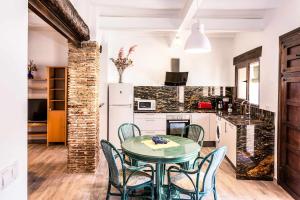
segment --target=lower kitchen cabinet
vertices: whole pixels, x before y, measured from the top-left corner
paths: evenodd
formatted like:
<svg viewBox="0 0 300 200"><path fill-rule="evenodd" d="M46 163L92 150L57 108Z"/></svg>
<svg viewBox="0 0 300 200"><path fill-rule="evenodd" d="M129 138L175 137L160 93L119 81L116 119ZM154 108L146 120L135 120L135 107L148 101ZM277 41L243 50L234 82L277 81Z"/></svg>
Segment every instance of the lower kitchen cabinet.
<svg viewBox="0 0 300 200"><path fill-rule="evenodd" d="M142 134L145 135L151 135L166 134L167 126L166 128L167 115L179 115L176 113L135 113L134 116L134 122L140 129ZM217 128L216 121L216 114L214 113L185 113L190 119L190 123L199 125L203 128L205 133L204 136L204 141L216 141L216 132Z"/></svg>
<svg viewBox="0 0 300 200"><path fill-rule="evenodd" d="M162 135L166 134L166 114L164 113L135 113L134 116L134 123L140 128L142 135Z"/></svg>
<svg viewBox="0 0 300 200"><path fill-rule="evenodd" d="M218 144L217 142L217 147L226 146L227 146L227 151L226 155L227 157L234 166L236 167L236 142L237 130L236 126L226 120L222 118L221 121L221 125L219 130L220 132L220 139Z"/></svg>
<svg viewBox="0 0 300 200"><path fill-rule="evenodd" d="M209 133L209 137L210 141L216 141L217 139L217 117L215 113L210 113L209 116L210 120L209 118L210 121L209 126L210 124Z"/></svg>
<svg viewBox="0 0 300 200"><path fill-rule="evenodd" d="M191 122L192 124L196 124L200 126L204 129L205 134L204 135L204 141L211 141L210 138L210 113L192 113L191 118Z"/></svg>
<svg viewBox="0 0 300 200"><path fill-rule="evenodd" d="M225 140L226 142L226 146L228 147L227 156L233 165L236 167L236 150L237 130L236 126L235 126L229 122L226 122L226 131L227 139Z"/></svg>

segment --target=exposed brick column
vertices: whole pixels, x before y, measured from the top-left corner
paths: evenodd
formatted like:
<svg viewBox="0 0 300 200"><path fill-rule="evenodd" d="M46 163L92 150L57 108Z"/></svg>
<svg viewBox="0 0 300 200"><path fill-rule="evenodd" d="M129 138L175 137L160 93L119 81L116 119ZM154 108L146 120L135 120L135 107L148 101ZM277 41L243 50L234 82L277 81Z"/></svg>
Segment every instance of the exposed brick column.
<svg viewBox="0 0 300 200"><path fill-rule="evenodd" d="M67 116L68 126L68 169L70 173L94 173L98 163L99 143L98 139L99 123L99 110L98 93L99 79L98 81L99 73L99 46L96 42L91 41L82 43L82 47L80 49L69 42L68 67L68 112Z"/></svg>

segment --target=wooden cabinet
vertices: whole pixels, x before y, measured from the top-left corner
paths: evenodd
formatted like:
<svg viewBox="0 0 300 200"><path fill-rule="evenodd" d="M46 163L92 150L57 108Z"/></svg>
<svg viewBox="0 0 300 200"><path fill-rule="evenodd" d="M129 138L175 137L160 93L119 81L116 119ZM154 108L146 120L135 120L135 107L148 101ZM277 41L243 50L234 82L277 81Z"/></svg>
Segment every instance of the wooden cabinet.
<svg viewBox="0 0 300 200"><path fill-rule="evenodd" d="M48 114L48 122L49 120L48 127L48 143L51 142L65 142L66 138L64 132L65 134L66 124L65 115L65 111L57 111L53 110L55 111L49 111Z"/></svg>
<svg viewBox="0 0 300 200"><path fill-rule="evenodd" d="M205 134L204 135L204 141L211 141L210 138L210 114L208 113L193 113L192 116L191 122L192 124L196 124L200 126L204 129Z"/></svg>
<svg viewBox="0 0 300 200"><path fill-rule="evenodd" d="M134 122L140 129L142 133L142 135L149 135L166 134L166 114L162 113L135 113L134 116Z"/></svg>
<svg viewBox="0 0 300 200"><path fill-rule="evenodd" d="M47 144L54 142L61 142L66 144L66 135L67 129L66 125L67 97L67 71L66 67L47 67L48 76L47 80L48 86L48 104L47 102L48 115L47 140Z"/></svg>

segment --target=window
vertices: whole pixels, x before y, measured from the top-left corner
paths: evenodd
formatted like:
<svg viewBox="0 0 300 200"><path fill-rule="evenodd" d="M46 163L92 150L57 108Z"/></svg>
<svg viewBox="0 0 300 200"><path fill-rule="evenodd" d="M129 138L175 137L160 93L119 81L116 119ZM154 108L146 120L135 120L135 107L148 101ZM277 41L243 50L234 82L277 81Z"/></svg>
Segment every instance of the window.
<svg viewBox="0 0 300 200"><path fill-rule="evenodd" d="M247 97L247 68L245 67L240 67L242 68L238 68L238 86L237 88L238 90L237 94L239 99L246 99Z"/></svg>
<svg viewBox="0 0 300 200"><path fill-rule="evenodd" d="M248 100L251 104L258 105L259 105L259 86L260 78L259 80L260 74L260 64L259 59L261 55L261 51L262 49L263 48L259 47L234 58L234 64L236 67L236 73L235 71L236 77L235 76L236 82L236 98L242 100Z"/></svg>
<svg viewBox="0 0 300 200"><path fill-rule="evenodd" d="M258 105L259 103L259 63L258 61L256 62L250 63L249 68L249 101L250 103Z"/></svg>

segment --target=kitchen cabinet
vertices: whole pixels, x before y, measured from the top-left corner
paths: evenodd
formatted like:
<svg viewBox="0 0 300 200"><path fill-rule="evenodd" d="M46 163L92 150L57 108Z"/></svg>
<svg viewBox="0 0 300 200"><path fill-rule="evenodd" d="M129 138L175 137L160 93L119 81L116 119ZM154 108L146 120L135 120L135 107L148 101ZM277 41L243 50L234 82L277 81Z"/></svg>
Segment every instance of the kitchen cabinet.
<svg viewBox="0 0 300 200"><path fill-rule="evenodd" d="M210 138L210 113L192 113L191 118L191 122L192 124L196 124L200 126L204 129L204 141L211 141Z"/></svg>
<svg viewBox="0 0 300 200"><path fill-rule="evenodd" d="M228 147L227 154L228 159L230 160L232 164L236 167L236 139L237 131L236 126L235 126L229 122L226 122L226 133L225 131L226 136L226 140L225 140L227 145L226 146Z"/></svg>
<svg viewBox="0 0 300 200"><path fill-rule="evenodd" d="M220 140L218 144L217 143L217 147L226 146L227 146L227 151L226 155L227 157L234 166L236 167L236 140L237 130L236 126L226 120L222 118L221 120L221 124L219 128L220 134Z"/></svg>
<svg viewBox="0 0 300 200"><path fill-rule="evenodd" d="M140 128L142 135L151 135L166 134L166 114L164 113L135 113L134 116L134 123Z"/></svg>
<svg viewBox="0 0 300 200"><path fill-rule="evenodd" d="M209 131L209 137L210 141L216 141L217 139L216 135L217 131L217 117L215 113L210 113L209 116L209 122L210 126Z"/></svg>

